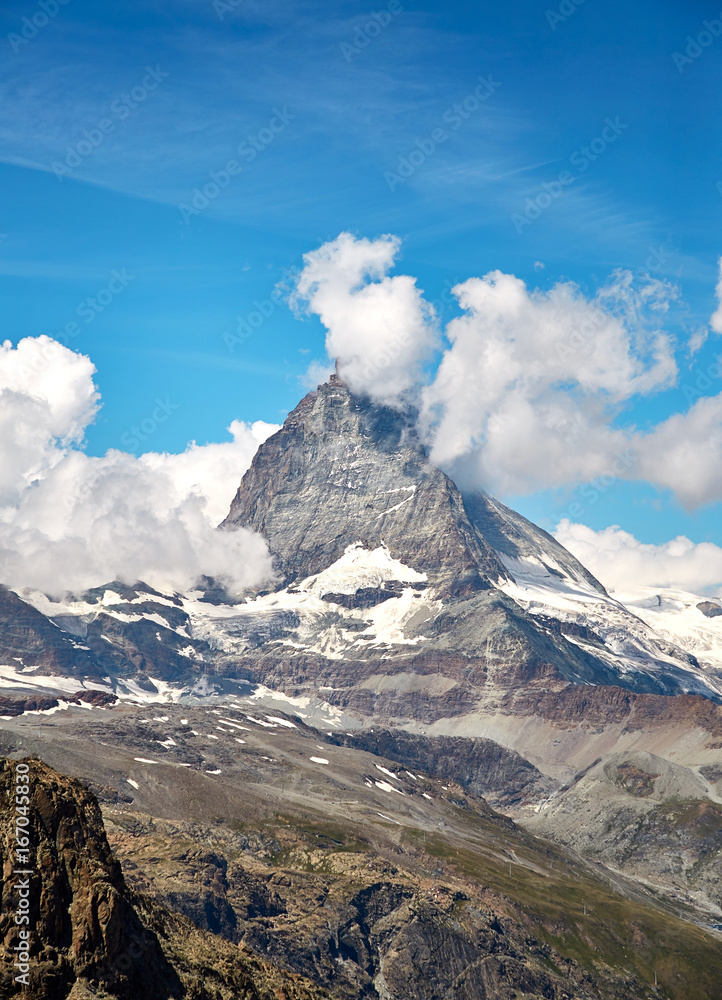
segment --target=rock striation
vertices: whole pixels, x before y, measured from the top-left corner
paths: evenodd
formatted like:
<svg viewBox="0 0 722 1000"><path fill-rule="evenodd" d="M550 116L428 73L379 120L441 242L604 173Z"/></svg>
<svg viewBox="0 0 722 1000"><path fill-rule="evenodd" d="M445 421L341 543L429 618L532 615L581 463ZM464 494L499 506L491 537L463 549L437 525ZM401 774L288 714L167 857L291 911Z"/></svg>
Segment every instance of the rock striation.
<svg viewBox="0 0 722 1000"><path fill-rule="evenodd" d="M409 416L352 394L336 375L327 383L305 397L288 417L283 427L260 447L235 496L223 527L246 526L266 536L284 585L319 572L341 557L348 546L358 542L372 550L385 543L399 561L428 574L431 584L446 596L460 596L491 588L494 582L507 574L482 532L469 520L460 491L448 477L429 463Z"/></svg>
<svg viewBox="0 0 722 1000"><path fill-rule="evenodd" d="M705 683L692 675L690 658L664 643L620 640L620 629L645 626L610 599L601 583L551 536L486 493L462 494L450 478L431 464L414 428L414 417L351 393L337 375L299 402L282 427L260 447L235 496L222 528L244 527L265 535L279 575L273 590L283 596L284 613L296 612L297 620L247 651L253 672L267 685L304 690L310 680L333 691L329 700L353 712L398 721L406 717L425 723L470 712L475 705L530 687L556 691L568 684L619 686L641 692L671 694L691 690L709 694ZM604 605L604 613L617 618L609 624L610 644L590 625L516 599L519 580L529 581L531 576L562 595ZM254 629L263 612L280 625L278 599L253 603ZM311 606L310 597L321 597L326 607Z"/></svg>

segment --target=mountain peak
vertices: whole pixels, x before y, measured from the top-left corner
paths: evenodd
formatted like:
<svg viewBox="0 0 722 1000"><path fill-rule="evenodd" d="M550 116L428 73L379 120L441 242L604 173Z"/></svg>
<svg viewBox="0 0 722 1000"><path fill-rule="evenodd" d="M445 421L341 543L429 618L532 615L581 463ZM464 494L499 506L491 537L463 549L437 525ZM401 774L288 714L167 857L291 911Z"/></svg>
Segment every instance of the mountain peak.
<svg viewBox="0 0 722 1000"><path fill-rule="evenodd" d="M291 413L281 429L261 445L236 494L223 527L246 527L265 535L285 585L320 572L343 556L348 546L359 543L371 551L385 545L396 560L425 574L441 595L458 596L489 588L507 575L497 555L468 517L460 492L450 478L431 464L415 430L415 414L396 410L352 393L337 374L305 397Z"/></svg>

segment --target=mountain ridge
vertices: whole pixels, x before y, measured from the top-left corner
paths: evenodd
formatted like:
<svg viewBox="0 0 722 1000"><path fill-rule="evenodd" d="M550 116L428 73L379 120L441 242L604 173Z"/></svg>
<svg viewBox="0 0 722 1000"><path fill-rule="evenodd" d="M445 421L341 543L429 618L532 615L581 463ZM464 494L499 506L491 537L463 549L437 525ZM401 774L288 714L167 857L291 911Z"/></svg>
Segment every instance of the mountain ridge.
<svg viewBox="0 0 722 1000"><path fill-rule="evenodd" d="M344 754L371 750L488 796L506 815L593 856L594 839L569 821L589 789L603 789L606 805L594 816L595 831L630 814L662 826L647 843L685 846L682 861L666 868L639 838L620 836L622 874L643 887L651 878L663 897L713 921L722 910L712 875L718 851L716 825L722 798L718 764L722 732L722 619L692 594L642 595L623 605L552 537L486 493L462 494L445 474L432 466L408 416L354 395L336 378L302 399L281 430L262 445L239 486L223 530L241 526L264 532L276 561L277 579L240 595L227 594L222 581L204 580L186 595L119 581L62 599L0 587L0 712L23 741L52 753L53 731L72 735L59 760L73 759L76 732L90 745L134 742L129 785L117 769L106 774L120 803L139 782L137 761L152 773L163 759L215 776L246 753L249 726L280 735L289 727L314 726L319 750L330 760L330 742ZM686 812L665 797L650 806L625 800L644 781L645 753L666 759L692 799ZM221 717L204 750L184 720L199 706ZM82 757L82 774L99 775L101 765L90 750ZM707 824L707 837L697 845L692 829L697 815ZM311 748L311 767L326 766ZM273 770L274 752L259 758ZM137 715L137 728L128 726L129 712ZM222 756L215 740L230 743Z"/></svg>

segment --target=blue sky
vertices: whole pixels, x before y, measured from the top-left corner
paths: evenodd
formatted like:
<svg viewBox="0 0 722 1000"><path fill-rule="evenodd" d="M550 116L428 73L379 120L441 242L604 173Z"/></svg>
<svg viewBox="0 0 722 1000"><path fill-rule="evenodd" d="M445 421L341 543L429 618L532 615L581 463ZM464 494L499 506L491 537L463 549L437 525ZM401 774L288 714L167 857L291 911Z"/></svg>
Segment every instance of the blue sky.
<svg viewBox="0 0 722 1000"><path fill-rule="evenodd" d="M0 80L0 273L4 339L60 334L72 323L69 346L93 359L104 407L86 435L89 455L127 446L129 430L165 400L171 411L142 449L181 451L189 441L223 441L231 419L281 421L303 393L301 378L310 360L323 356L324 329L315 318L300 320L271 292L308 252L345 230L372 238L391 232L403 239L399 270L413 275L447 320L458 311L441 299L449 284L499 268L545 290L567 278L591 296L616 268L647 269L680 285L667 327L678 340L679 385L650 398L633 399L619 419L643 428L689 406L681 385L696 380L721 353L716 335L690 360L686 341L714 312L722 212L719 103L722 37L695 48L684 64L674 60L720 11L709 3L623 2L458 4L413 0L385 4L236 0L130 0L112 7L84 0L46 1L47 25L38 3L6 0L0 15L0 42L5 48ZM617 482L586 502L580 520L598 529L616 522L645 542L663 542L676 534L722 543L719 503L686 513L670 496L646 484ZM550 529L567 513L574 490L502 498ZM512 220L565 170L573 179L528 226ZM248 339L230 351L223 337L260 304L267 314ZM403 180L388 181L413 149L430 149L430 136L442 127L447 137ZM458 120L452 108L474 92L481 76L495 87L477 110ZM182 209L214 176L226 186L195 215ZM582 150L604 135L604 149L592 160ZM243 170L232 175L225 168L234 159Z"/></svg>

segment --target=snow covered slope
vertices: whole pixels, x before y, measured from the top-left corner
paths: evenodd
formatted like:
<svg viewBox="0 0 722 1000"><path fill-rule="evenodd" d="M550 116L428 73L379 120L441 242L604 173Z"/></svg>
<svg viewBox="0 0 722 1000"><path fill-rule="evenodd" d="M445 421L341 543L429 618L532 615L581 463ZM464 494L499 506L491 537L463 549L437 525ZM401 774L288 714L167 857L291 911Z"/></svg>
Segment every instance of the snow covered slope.
<svg viewBox="0 0 722 1000"><path fill-rule="evenodd" d="M680 591L640 588L630 592L619 592L614 595L627 609L645 622L664 639L681 647L695 656L705 670L722 675L722 598L712 600ZM718 613L713 612L715 607L719 609Z"/></svg>
<svg viewBox="0 0 722 1000"><path fill-rule="evenodd" d="M625 595L609 595L566 571L564 566L557 563L550 552L518 559L510 558L500 551L499 555L511 579L499 582L498 587L542 623L553 629L559 627L568 640L592 651L626 675L647 674L669 684L670 689L709 696L710 692L722 697L722 617L707 618L696 606L705 599L686 594L648 592Z"/></svg>
<svg viewBox="0 0 722 1000"><path fill-rule="evenodd" d="M297 696L328 688L329 701L364 716L431 722L491 706L560 691L568 685L622 688L644 694L699 694L722 700L720 637L722 617L690 595L643 595L619 601L549 534L485 493L462 494L449 478L431 464L409 416L356 396L336 377L300 402L280 431L262 444L240 485L223 528L247 527L265 534L278 573L270 589L232 595L216 580L187 595L160 593L140 583L129 586L117 581L65 602L0 587L0 677L8 687L40 688L39 677L64 677L78 687L57 686L70 694L89 685L140 698L182 692L200 696L247 680Z"/></svg>

